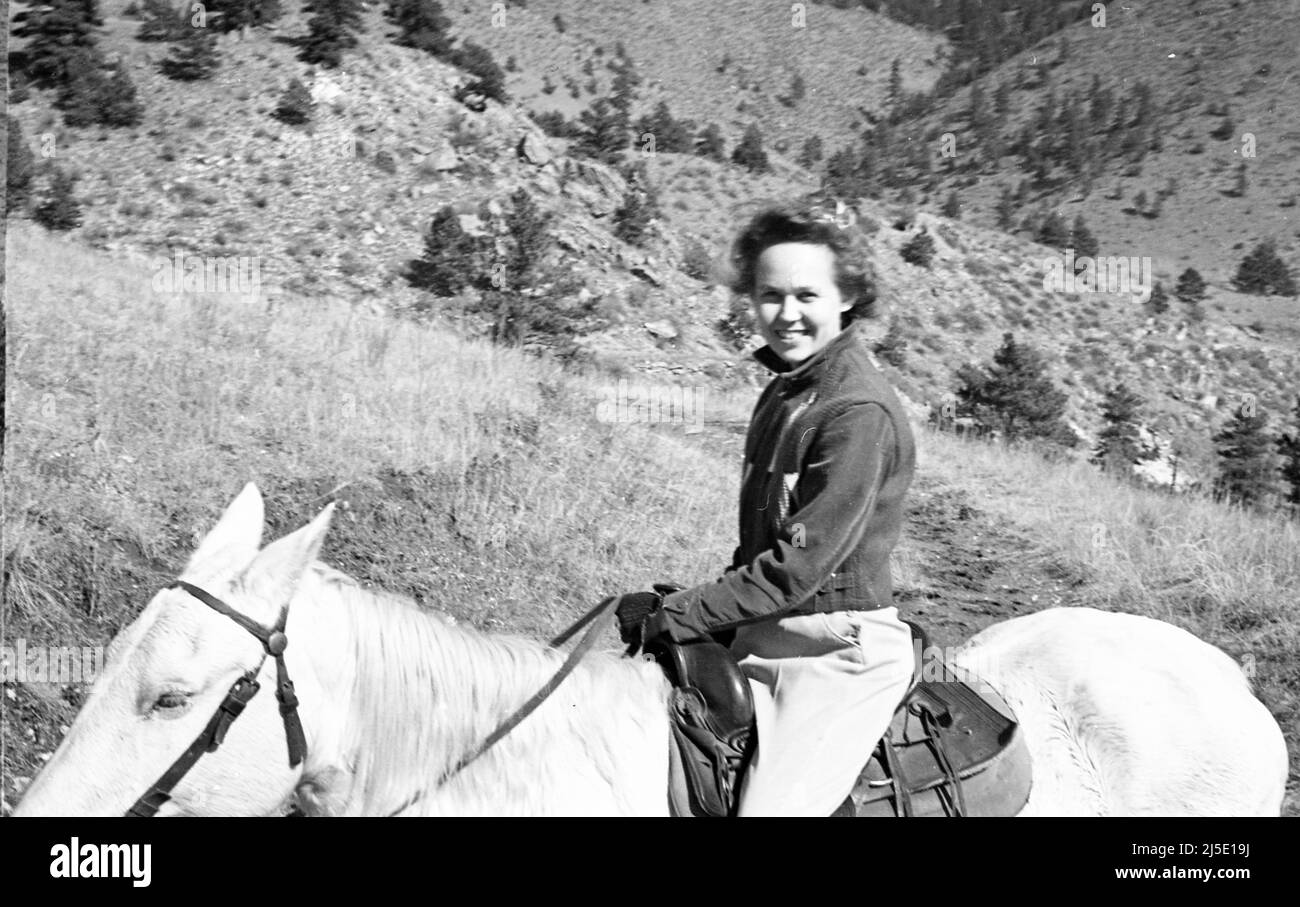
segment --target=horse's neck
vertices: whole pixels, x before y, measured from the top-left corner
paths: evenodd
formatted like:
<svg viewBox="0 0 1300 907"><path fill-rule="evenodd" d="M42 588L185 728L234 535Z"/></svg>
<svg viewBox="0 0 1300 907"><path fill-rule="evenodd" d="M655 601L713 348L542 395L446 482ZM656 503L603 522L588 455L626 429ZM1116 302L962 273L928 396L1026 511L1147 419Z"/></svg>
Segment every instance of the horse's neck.
<svg viewBox="0 0 1300 907"><path fill-rule="evenodd" d="M556 673L564 656L528 639L484 634L419 610L413 604L382 598L327 573L313 571L317 606L335 611L317 624L321 629L319 674L328 672L335 705L335 754L321 783L330 788L328 809L347 814L386 814L403 807L419 813L564 811L566 802L580 790L599 791L600 783L616 785L629 751L666 744L665 686L655 668L602 653L589 654L539 709L465 769L443 778Z"/></svg>

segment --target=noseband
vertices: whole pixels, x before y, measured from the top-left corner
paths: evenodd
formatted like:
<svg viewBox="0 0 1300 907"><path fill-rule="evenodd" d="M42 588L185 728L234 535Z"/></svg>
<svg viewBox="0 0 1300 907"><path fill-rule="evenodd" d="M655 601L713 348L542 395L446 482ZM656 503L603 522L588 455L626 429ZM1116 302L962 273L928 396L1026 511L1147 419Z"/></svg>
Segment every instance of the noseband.
<svg viewBox="0 0 1300 907"><path fill-rule="evenodd" d="M178 579L169 588L180 588L209 607L233 620L262 643L264 651L259 663L236 680L204 729L187 749L127 812L126 816L151 817L170 799L171 791L204 754L218 749L231 725L261 687L256 679L268 655L275 659L277 671L276 695L286 734L290 767L295 767L304 761L307 750L305 736L297 710L299 704L282 655L289 644L284 631L287 623L288 601L281 610L276 625L269 629L243 615L197 586Z"/></svg>

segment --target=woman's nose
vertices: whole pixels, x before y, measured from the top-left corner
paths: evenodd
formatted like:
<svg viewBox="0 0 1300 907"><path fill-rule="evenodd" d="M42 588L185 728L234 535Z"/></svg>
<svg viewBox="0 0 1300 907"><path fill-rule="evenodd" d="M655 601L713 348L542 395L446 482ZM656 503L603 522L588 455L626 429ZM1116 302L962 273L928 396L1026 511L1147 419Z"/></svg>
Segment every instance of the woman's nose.
<svg viewBox="0 0 1300 907"><path fill-rule="evenodd" d="M798 303L798 298L792 295L786 295L782 300L779 312L779 316L782 321L789 322L797 320L799 316Z"/></svg>

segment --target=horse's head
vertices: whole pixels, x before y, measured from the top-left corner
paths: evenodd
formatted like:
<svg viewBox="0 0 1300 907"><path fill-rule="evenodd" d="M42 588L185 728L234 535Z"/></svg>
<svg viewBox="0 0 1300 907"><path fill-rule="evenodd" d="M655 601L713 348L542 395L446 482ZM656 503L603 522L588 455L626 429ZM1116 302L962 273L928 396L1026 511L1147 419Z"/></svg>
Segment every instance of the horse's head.
<svg viewBox="0 0 1300 907"><path fill-rule="evenodd" d="M182 588L172 587L157 593L134 622L120 632L110 647L105 667L63 742L18 805L18 815L123 815L200 736L240 676L261 664L257 679L262 688L230 727L219 750L203 754L172 790L159 815L266 815L281 810L303 776L305 765L289 766L285 727L276 698L276 665L257 638L235 620L208 606ZM265 627L273 627L320 548L333 510L332 504L306 526L259 551L263 527L263 502L256 486L248 484L197 548L180 578L208 592L240 614ZM294 652L295 630L309 619L291 607L285 633L291 645L285 656L290 676L304 699L319 688L319 681L301 650Z"/></svg>

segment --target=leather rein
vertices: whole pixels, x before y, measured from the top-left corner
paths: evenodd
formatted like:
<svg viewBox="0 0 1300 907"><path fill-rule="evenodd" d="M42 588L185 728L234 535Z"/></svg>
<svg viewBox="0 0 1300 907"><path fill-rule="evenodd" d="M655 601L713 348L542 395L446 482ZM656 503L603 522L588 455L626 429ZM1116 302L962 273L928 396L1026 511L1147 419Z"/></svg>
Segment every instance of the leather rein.
<svg viewBox="0 0 1300 907"><path fill-rule="evenodd" d="M290 768L302 764L307 754L307 744L298 710L299 703L283 657L289 643L285 634L289 603L284 604L274 627L268 628L252 620L201 588L178 579L166 589L180 588L204 604L234 621L262 642L263 654L257 665L237 678L203 730L183 753L124 815L132 817L153 817L170 798L172 790L205 753L215 752L224 740L229 728L260 689L256 678L269 655L275 659L277 672L276 695L285 730ZM473 751L463 757L436 782L439 787L503 738L548 698L593 645L599 628L594 618L613 611L622 597L616 595L595 606L570 627L550 642L551 647L561 645L586 625L592 625L549 681L511 715ZM426 795L423 789L389 815L396 815Z"/></svg>

